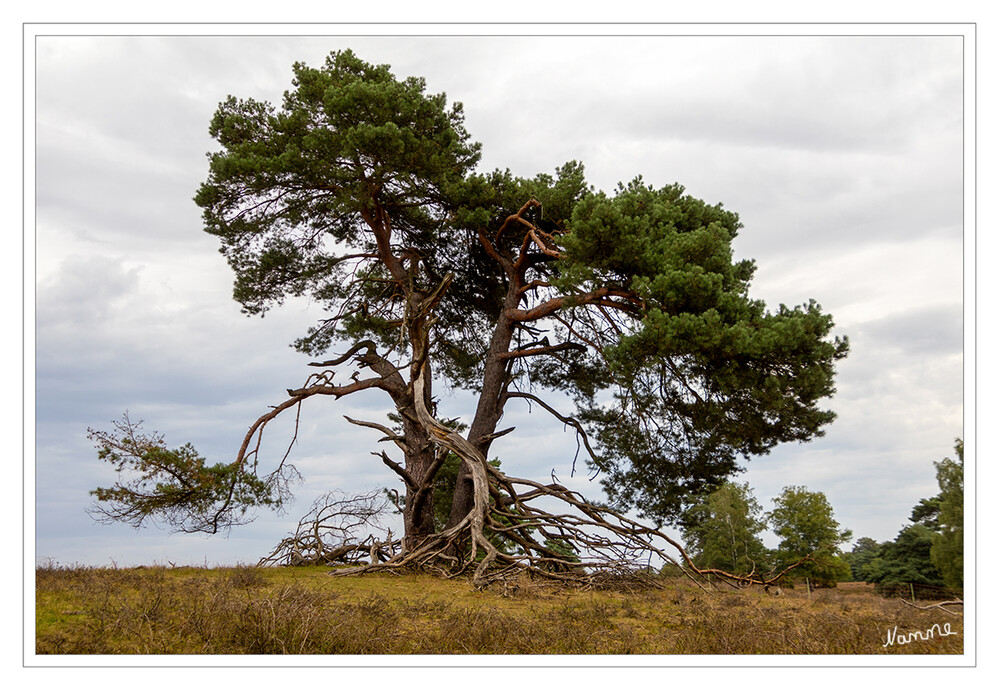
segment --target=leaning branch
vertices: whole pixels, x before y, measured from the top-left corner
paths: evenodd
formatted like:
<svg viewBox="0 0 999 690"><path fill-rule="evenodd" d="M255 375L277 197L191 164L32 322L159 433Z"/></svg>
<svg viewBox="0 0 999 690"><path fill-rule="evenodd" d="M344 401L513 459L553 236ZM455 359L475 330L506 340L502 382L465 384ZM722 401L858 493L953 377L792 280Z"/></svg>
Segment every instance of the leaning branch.
<svg viewBox="0 0 999 690"><path fill-rule="evenodd" d="M555 409L539 397L529 393L515 391L506 393L506 398L518 398L530 400L543 408L564 424L572 427L576 430L578 438L594 463L599 466L601 463L599 458L590 445L588 437L583 427L578 420L561 414ZM575 469L575 459L573 465L573 473Z"/></svg>
<svg viewBox="0 0 999 690"><path fill-rule="evenodd" d="M349 384L342 386L319 384L296 390L289 390L289 399L274 407L267 413L259 417L250 427L244 437L232 466L239 469L245 464L248 456L256 456L264 428L285 410L298 405L307 398L316 395L329 395L339 398L357 391L384 386L382 377L353 381ZM238 480L238 472L234 474L225 497L208 522L212 527L213 532L217 531L223 519L233 506ZM247 452L255 436L257 440L255 449L251 453Z"/></svg>

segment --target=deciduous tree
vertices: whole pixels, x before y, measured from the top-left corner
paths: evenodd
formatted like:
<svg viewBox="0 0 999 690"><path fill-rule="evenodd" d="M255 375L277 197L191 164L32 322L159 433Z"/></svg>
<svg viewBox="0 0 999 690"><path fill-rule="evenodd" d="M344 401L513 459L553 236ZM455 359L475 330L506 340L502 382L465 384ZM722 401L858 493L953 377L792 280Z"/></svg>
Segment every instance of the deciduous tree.
<svg viewBox="0 0 999 690"><path fill-rule="evenodd" d="M759 536L766 526L762 519L762 509L753 496L749 484L739 484L728 481L685 512L682 532L687 550L699 567L721 569L732 573L749 574L765 573L769 570L767 550Z"/></svg>
<svg viewBox="0 0 999 690"><path fill-rule="evenodd" d="M824 494L820 492L813 492L802 486L788 486L773 502L775 508L766 515L773 532L781 539L777 551L778 564L790 563L807 556L809 561L800 567L796 574L826 583L832 583L850 576L849 566L841 556L840 545L852 537L851 531L841 529L834 517L833 508Z"/></svg>
<svg viewBox="0 0 999 690"><path fill-rule="evenodd" d="M955 460L947 458L935 464L940 491L937 500L939 506L938 529L932 540L931 556L933 563L941 574L948 587L959 589L963 587L963 510L964 504L963 487L964 451L962 439L957 439L955 443Z"/></svg>

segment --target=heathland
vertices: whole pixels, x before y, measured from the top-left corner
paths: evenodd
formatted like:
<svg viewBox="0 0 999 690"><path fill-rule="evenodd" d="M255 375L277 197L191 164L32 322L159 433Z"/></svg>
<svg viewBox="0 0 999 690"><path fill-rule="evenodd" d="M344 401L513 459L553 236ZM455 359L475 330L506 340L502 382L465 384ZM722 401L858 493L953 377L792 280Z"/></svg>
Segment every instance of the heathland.
<svg viewBox="0 0 999 690"><path fill-rule="evenodd" d="M374 574L361 577L331 577L328 568L182 567L100 568L50 565L36 569L36 653L41 654L554 654L841 654L962 654L964 642L962 609L931 608L932 602L907 602L879 597L870 585L849 582L828 590L785 589L779 596L757 589L735 590L726 585L703 587L682 579L659 579L655 587L567 588L529 579L478 590L467 581L416 574Z"/></svg>

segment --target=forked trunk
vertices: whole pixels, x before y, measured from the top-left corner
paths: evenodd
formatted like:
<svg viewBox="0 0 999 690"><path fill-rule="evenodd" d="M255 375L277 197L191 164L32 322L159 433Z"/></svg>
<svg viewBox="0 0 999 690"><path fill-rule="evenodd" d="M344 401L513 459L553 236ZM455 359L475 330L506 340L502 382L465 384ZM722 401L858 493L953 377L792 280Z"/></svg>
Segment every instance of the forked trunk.
<svg viewBox="0 0 999 690"><path fill-rule="evenodd" d="M503 413L504 397L508 380L507 363L501 356L508 351L513 338L514 324L506 314L501 314L497 322L486 357L482 387L475 414L469 429L467 441L481 457L487 458L494 433ZM452 507L447 526L452 527L462 520L474 507L475 493L472 469L468 462L463 462L458 475L453 496ZM516 284L507 290L505 308L515 308L519 300Z"/></svg>

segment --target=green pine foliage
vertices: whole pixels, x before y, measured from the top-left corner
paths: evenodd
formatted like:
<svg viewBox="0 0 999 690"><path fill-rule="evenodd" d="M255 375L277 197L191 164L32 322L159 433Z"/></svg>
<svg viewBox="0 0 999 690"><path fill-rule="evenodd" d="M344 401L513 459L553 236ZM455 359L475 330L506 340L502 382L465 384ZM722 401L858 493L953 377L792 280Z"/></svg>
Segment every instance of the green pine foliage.
<svg viewBox="0 0 999 690"><path fill-rule="evenodd" d="M378 252L375 239L360 229L375 216L389 218L398 243L423 261L426 272L439 280L451 267L453 235L447 231L449 215L456 211L458 191L479 158L479 145L469 140L460 103L447 108L445 94L427 95L423 79L396 80L387 67L366 64L348 50L331 54L321 69L294 64L293 90L286 92L280 110L269 104L230 97L220 105L209 130L223 149L209 155L209 176L194 201L204 209L205 231L218 237L236 277L234 296L248 314L262 314L289 295L309 295L329 305L334 314L346 305L345 317L322 323L295 344L300 350L314 354L327 350L334 338L354 339L374 338L390 344L397 335L391 324L400 317L403 301L388 288L386 266L365 261ZM385 314L362 310L362 304L384 300Z"/></svg>
<svg viewBox="0 0 999 690"><path fill-rule="evenodd" d="M251 520L248 511L255 507L279 508L287 495L287 484L297 476L293 467L283 464L268 476L258 477L256 463L246 466L223 463L208 465L190 443L175 449L168 449L162 435L143 433L141 420L133 423L126 411L121 420L114 422L115 432L88 429L88 435L97 445L99 458L111 464L122 479L110 488L99 487L90 492L98 502L92 512L99 521L125 523L136 528L160 520L179 532L215 532Z"/></svg>
<svg viewBox="0 0 999 690"><path fill-rule="evenodd" d="M911 583L942 587L945 583L932 561L930 554L935 533L929 528L920 524L913 524L902 529L894 541L883 543L872 558L860 570L865 581L880 584Z"/></svg>
<svg viewBox="0 0 999 690"><path fill-rule="evenodd" d="M731 244L741 226L736 214L684 194L679 184L656 190L639 179L619 188L613 198L599 192L587 197L575 207L558 283L565 291L589 292L610 284L626 284L636 298L632 327L598 354L605 367L595 375L596 361L563 375L575 384L581 415L601 445L601 457L592 464L604 472L604 487L613 501L658 521L673 521L692 497L711 491L736 471L738 458L764 454L781 442L810 440L836 417L831 411L818 409L818 401L833 394L834 363L849 350L845 338L826 339L834 323L815 303L768 312L763 302L748 298L749 282L756 267L751 260L733 262Z"/></svg>
<svg viewBox="0 0 999 690"><path fill-rule="evenodd" d="M453 276L446 295L435 308L434 368L460 386L479 391L493 330L511 278L509 266L526 241L504 222L530 199L538 202L525 217L545 234L550 253L537 255L529 264L531 284L545 284L545 299L564 301L551 322L526 322L515 340L572 344L554 356L514 362L508 374L523 386L537 385L569 392L599 448L590 462L614 503L659 521L674 521L691 498L717 486L735 471L737 458L764 454L781 442L810 440L835 418L818 403L833 394L834 363L848 353L845 338L828 338L834 322L815 302L770 311L747 295L755 263L733 260L731 244L741 226L737 214L684 193L677 183L657 189L637 178L609 195L587 186L582 165L574 161L528 180L506 172L474 173L480 146L469 140L460 103L447 107L444 94L426 95L421 79L396 80L385 66L371 66L347 51L331 55L321 70L295 64L293 85L281 107L230 98L220 106L210 130L224 149L210 156L210 175L195 199L204 209L206 231L219 237L237 277L234 295L249 313L261 313L287 295L311 294L339 315L316 327L295 346L315 355L339 340L373 339L396 348L406 300L388 280L391 267L370 259L380 250L365 226L376 216L389 219L397 254L419 260L420 270L407 273L415 289L431 290L445 274Z"/></svg>
<svg viewBox="0 0 999 690"><path fill-rule="evenodd" d="M855 544L853 550L843 555L844 556L850 568L851 580L855 582L865 581L866 568L870 561L877 556L881 546L877 541L869 537L861 537Z"/></svg>

